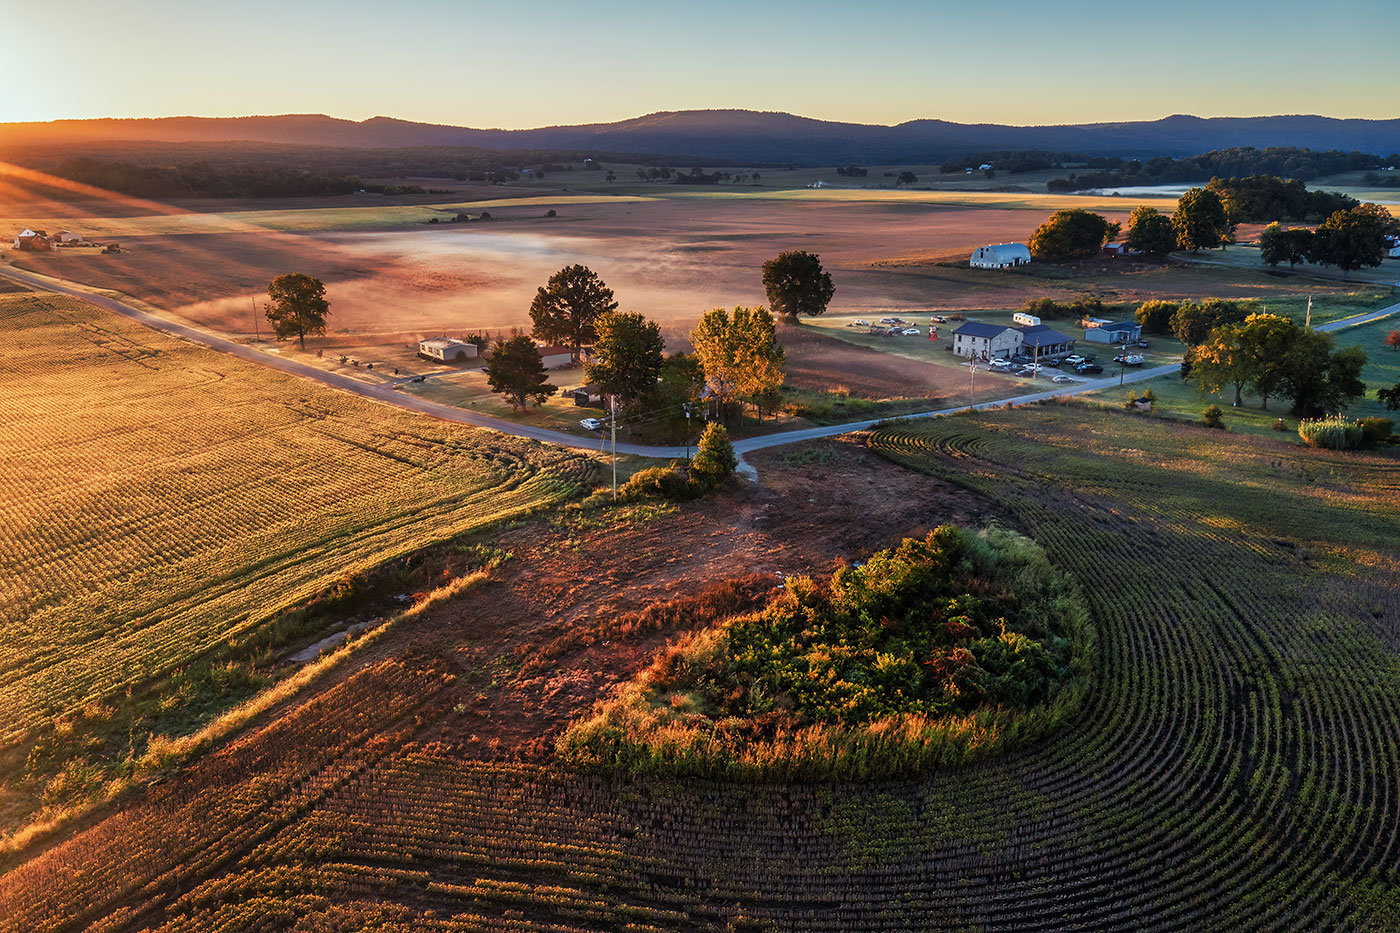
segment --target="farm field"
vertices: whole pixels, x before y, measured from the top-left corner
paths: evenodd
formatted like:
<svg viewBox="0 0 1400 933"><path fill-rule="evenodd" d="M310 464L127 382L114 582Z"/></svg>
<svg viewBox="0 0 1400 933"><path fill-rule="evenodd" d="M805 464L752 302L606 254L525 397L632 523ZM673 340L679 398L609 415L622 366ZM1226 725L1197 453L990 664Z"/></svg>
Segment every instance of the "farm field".
<svg viewBox="0 0 1400 933"><path fill-rule="evenodd" d="M487 585L401 626L335 684L104 820L0 878L0 930L50 930L90 924L101 930L399 929L634 930L1144 929L1148 930L1393 929L1400 916L1396 722L1400 663L1400 530L1393 507L1400 471L1393 456L1335 455L1080 406L1048 404L891 427L870 436L757 455L766 486L655 513L565 511L482 539L517 555ZM576 773L551 764L551 743L565 725L711 605L746 605L777 571L811 573L947 519L978 524L997 519L1033 537L1082 586L1098 631L1096 682L1080 715L1050 740L956 772L856 785L766 785Z"/></svg>
<svg viewBox="0 0 1400 933"><path fill-rule="evenodd" d="M0 401L4 490L3 555L0 559L0 709L0 837L45 809L99 792L108 780L129 775L154 730L197 727L216 680L237 700L264 681L223 658L231 646L257 639L279 613L393 559L574 496L591 470L591 461L575 454L423 419L257 367L152 331L68 298L12 292L0 295L6 392ZM148 693L159 697L159 716L131 718Z"/></svg>

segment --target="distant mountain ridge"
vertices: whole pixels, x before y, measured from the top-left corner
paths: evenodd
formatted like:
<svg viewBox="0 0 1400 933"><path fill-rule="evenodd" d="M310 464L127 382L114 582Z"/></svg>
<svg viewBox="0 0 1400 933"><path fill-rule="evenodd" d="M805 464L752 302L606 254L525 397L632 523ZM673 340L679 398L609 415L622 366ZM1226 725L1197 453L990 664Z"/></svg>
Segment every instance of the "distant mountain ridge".
<svg viewBox="0 0 1400 933"><path fill-rule="evenodd" d="M140 119L103 119L0 124L0 146L76 145L102 141L197 142L253 142L353 148L398 148L424 146L469 146L496 149L591 149L600 151L664 153L676 158L804 164L930 162L970 152L1005 149L1037 149L1101 155L1182 157L1237 146L1356 150L1384 155L1400 151L1400 120L1343 119L1309 115L1202 118L1180 114L1153 121L1037 126L956 123L929 118L890 126L823 121L789 114L738 110L658 112L618 122L517 130L483 129L412 122L382 116L356 122L317 114L227 118L179 117Z"/></svg>

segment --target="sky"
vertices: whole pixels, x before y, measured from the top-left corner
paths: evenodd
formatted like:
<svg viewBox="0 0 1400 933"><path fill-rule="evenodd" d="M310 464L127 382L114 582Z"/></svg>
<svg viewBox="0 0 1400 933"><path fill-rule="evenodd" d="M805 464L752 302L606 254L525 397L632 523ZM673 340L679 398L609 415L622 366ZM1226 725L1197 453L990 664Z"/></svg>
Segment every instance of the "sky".
<svg viewBox="0 0 1400 933"><path fill-rule="evenodd" d="M820 119L889 124L924 118L1023 125L1148 120L1172 114L1243 116L1302 113L1381 119L1400 117L1400 65L1386 3L1273 1L1124 4L1006 0L995 2L780 2L713 0L707 2L399 0L393 3L248 0L63 0L57 3L0 0L0 54L10 79L0 101L0 123L76 118L322 113L356 120L378 115L478 128L515 128L612 121L663 110L738 108L789 112Z"/></svg>

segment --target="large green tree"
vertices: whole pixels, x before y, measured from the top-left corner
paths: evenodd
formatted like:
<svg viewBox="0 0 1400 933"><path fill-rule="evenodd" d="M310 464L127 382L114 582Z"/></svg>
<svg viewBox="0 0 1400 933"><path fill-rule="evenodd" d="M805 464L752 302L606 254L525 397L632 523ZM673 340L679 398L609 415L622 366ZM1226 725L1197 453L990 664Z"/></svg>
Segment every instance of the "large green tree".
<svg viewBox="0 0 1400 933"><path fill-rule="evenodd" d="M1202 391L1210 393L1219 393L1227 386L1232 386L1235 394L1234 406L1239 407L1242 403L1242 392L1250 377L1249 362L1240 338L1241 324L1225 324L1212 331L1209 338L1191 352L1190 376Z"/></svg>
<svg viewBox="0 0 1400 933"><path fill-rule="evenodd" d="M1400 410L1400 381L1394 387L1384 387L1377 390L1377 398L1385 405L1388 410Z"/></svg>
<svg viewBox="0 0 1400 933"><path fill-rule="evenodd" d="M1171 252L1176 247L1176 239L1169 217L1161 214L1157 209L1146 206L1140 206L1132 210L1124 240L1124 245L1127 249L1141 252L1148 255L1160 256Z"/></svg>
<svg viewBox="0 0 1400 933"><path fill-rule="evenodd" d="M1269 398L1279 393L1285 386L1291 364L1290 357L1293 349L1306 332L1299 325L1278 315L1263 313L1249 315L1238 330L1249 385L1261 398L1261 409L1267 410Z"/></svg>
<svg viewBox="0 0 1400 933"><path fill-rule="evenodd" d="M654 394L663 365L664 342L658 325L636 312L609 312L599 318L596 325L597 336L591 361L584 367L587 381L598 386L604 394L616 395L622 405L631 405Z"/></svg>
<svg viewBox="0 0 1400 933"><path fill-rule="evenodd" d="M1331 334L1307 330L1293 344L1287 358L1281 393L1292 400L1292 412L1300 417L1315 418L1334 414L1365 395L1366 386L1360 375L1368 357L1360 347L1336 348Z"/></svg>
<svg viewBox="0 0 1400 933"><path fill-rule="evenodd" d="M1348 274L1363 267L1379 266L1385 256L1385 223L1372 205L1363 204L1351 210L1335 212L1319 227L1313 237L1310 253L1312 261L1321 265L1338 267Z"/></svg>
<svg viewBox="0 0 1400 933"><path fill-rule="evenodd" d="M264 310L278 340L298 337L301 349L305 350L305 339L308 334L324 334L329 307L324 283L318 278L302 273L290 273L277 276L268 286L267 291L270 300Z"/></svg>
<svg viewBox="0 0 1400 933"><path fill-rule="evenodd" d="M834 286L830 276L822 267L819 256L805 251L786 251L764 263L762 273L768 301L773 313L794 321L801 315L816 316L825 312L834 294Z"/></svg>
<svg viewBox="0 0 1400 933"><path fill-rule="evenodd" d="M618 306L613 293L604 283L599 276L586 266L576 264L565 267L550 277L546 285L539 288L530 308L534 336L542 341L569 347L577 362L582 347L597 340L596 322L602 315L615 311Z"/></svg>
<svg viewBox="0 0 1400 933"><path fill-rule="evenodd" d="M1153 334L1167 334L1171 332L1171 321L1180 304L1176 302L1157 300L1150 300L1139 306L1135 313L1135 319L1145 332Z"/></svg>
<svg viewBox="0 0 1400 933"><path fill-rule="evenodd" d="M1308 259L1314 235L1311 231L1304 228L1283 228L1279 223L1275 222L1268 225L1260 234L1259 245L1262 261L1271 266L1276 266L1281 262L1288 262L1291 267Z"/></svg>
<svg viewBox="0 0 1400 933"><path fill-rule="evenodd" d="M527 335L517 334L508 338L500 338L494 344L484 370L491 390L504 396L517 410L524 409L530 400L540 405L557 391L557 387L549 383L538 348Z"/></svg>
<svg viewBox="0 0 1400 933"><path fill-rule="evenodd" d="M1101 215L1081 209L1067 209L1054 212L1033 234L1029 243L1029 249L1036 258L1049 261L1059 261L1095 255L1103 245L1118 234L1121 225L1108 221Z"/></svg>
<svg viewBox="0 0 1400 933"><path fill-rule="evenodd" d="M736 307L731 314L723 308L708 311L689 335L711 391L722 405L737 399L750 398L761 408L762 400L772 395L781 386L785 356L783 347L777 343L774 318L765 308Z"/></svg>
<svg viewBox="0 0 1400 933"><path fill-rule="evenodd" d="M1214 329L1222 324L1242 322L1248 315L1244 308L1235 302L1213 298L1198 302L1182 302L1170 318L1170 327L1173 335L1189 347L1195 347L1203 343Z"/></svg>
<svg viewBox="0 0 1400 933"><path fill-rule="evenodd" d="M1179 249L1194 251L1219 246L1229 231L1229 224L1226 212L1220 198L1214 191L1204 188L1191 188L1181 196L1171 218L1171 224L1176 237L1176 244Z"/></svg>

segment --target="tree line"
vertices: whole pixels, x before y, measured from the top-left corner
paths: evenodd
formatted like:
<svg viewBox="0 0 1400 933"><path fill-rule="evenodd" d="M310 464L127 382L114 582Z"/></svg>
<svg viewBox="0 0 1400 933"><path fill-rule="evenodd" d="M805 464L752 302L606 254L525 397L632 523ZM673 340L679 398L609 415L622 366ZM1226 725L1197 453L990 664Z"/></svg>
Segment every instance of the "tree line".
<svg viewBox="0 0 1400 933"><path fill-rule="evenodd" d="M1354 151L1328 150L1323 151L1292 147L1237 147L1207 152L1201 155L1180 159L1160 157L1146 161L1109 157L1091 162L1089 166L1104 169L1097 172L1054 179L1047 183L1048 190L1057 193L1102 188L1203 181L1217 177L1240 177L1263 174L1305 181L1327 175L1372 169L1379 165L1394 165L1400 162L1400 154L1382 156Z"/></svg>

